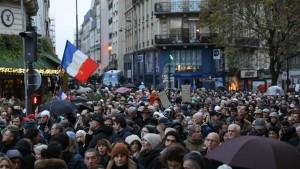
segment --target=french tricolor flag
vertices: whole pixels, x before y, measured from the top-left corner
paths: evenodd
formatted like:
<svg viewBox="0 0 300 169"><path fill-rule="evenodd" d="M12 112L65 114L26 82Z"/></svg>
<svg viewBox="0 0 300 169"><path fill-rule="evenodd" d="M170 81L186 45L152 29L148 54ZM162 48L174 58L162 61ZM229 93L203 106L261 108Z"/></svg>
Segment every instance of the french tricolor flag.
<svg viewBox="0 0 300 169"><path fill-rule="evenodd" d="M79 50L68 41L67 40L64 54L62 60L62 68L65 69L68 74L81 82L86 82L90 75L97 69L99 65L94 61Z"/></svg>

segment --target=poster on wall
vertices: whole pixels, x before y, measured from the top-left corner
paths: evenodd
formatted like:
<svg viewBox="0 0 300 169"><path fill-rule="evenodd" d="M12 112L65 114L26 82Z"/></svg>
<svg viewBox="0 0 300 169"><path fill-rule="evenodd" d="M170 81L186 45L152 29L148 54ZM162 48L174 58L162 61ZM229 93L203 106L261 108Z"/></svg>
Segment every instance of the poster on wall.
<svg viewBox="0 0 300 169"><path fill-rule="evenodd" d="M252 89L257 91L264 92L266 91L266 85L265 81L253 81L252 84Z"/></svg>
<svg viewBox="0 0 300 169"><path fill-rule="evenodd" d="M272 82L272 81L273 80L270 79L266 80L266 91L270 86L271 88Z"/></svg>

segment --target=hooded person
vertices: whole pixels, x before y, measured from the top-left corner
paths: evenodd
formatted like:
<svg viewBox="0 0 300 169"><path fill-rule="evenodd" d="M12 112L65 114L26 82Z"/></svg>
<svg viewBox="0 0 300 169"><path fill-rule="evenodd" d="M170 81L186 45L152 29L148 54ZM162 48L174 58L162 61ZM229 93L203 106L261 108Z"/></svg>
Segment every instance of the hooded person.
<svg viewBox="0 0 300 169"><path fill-rule="evenodd" d="M153 169L160 168L161 166L161 164L159 160L161 149L158 148L162 141L161 137L159 134L149 133L145 135L142 140L142 149L140 154L138 158L140 168L147 169Z"/></svg>
<svg viewBox="0 0 300 169"><path fill-rule="evenodd" d="M126 144L122 142L117 142L113 147L111 154L111 159L108 164L107 167L107 169L137 169L137 165L136 164L130 157L130 151L127 144Z"/></svg>

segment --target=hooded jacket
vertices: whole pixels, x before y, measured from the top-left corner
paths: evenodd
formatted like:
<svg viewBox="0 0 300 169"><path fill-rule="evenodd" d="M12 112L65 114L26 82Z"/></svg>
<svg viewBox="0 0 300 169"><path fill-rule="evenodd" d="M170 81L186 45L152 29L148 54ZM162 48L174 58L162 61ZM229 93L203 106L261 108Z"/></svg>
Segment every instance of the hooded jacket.
<svg viewBox="0 0 300 169"><path fill-rule="evenodd" d="M201 140L197 140L193 139L189 134L187 138L184 142L186 146L186 148L190 151L196 151L200 152L203 151L205 146L204 147L204 142L201 138Z"/></svg>

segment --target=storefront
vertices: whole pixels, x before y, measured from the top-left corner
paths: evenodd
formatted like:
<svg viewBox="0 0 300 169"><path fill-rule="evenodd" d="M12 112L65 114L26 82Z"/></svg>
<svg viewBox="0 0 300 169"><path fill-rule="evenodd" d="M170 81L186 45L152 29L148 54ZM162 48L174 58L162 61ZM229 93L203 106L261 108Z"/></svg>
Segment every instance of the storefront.
<svg viewBox="0 0 300 169"><path fill-rule="evenodd" d="M25 92L24 79L24 72L25 72L23 64L23 58L15 58L10 61L4 60L0 55L0 93L2 99L4 97L7 98L14 96L24 101ZM33 68L38 72L39 72L42 78L42 82L41 86L37 91L38 93L43 94L47 94L49 90L54 90L55 86L55 82L57 78L59 71L58 67L59 67L61 61L57 58L49 54L45 54L39 58L37 62L33 63Z"/></svg>

